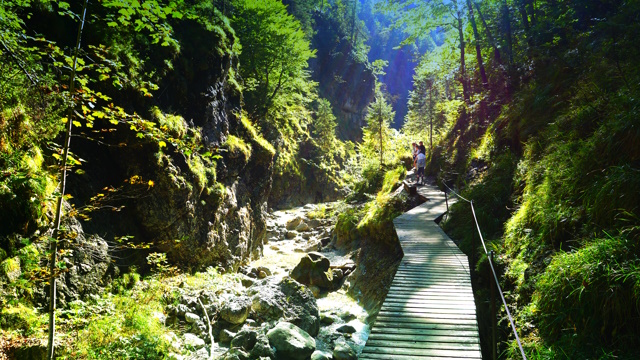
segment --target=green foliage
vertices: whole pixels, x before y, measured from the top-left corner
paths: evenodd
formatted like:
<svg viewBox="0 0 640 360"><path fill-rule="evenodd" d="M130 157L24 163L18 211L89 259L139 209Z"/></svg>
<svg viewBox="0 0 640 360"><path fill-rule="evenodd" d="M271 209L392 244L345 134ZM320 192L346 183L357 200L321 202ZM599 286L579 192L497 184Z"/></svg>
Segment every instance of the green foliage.
<svg viewBox="0 0 640 360"><path fill-rule="evenodd" d="M325 99L318 99L317 104L316 118L313 124L314 134L317 142L321 150L326 154L331 153L336 139L335 129L337 124L336 122L336 118L333 114L331 106L329 101Z"/></svg>
<svg viewBox="0 0 640 360"><path fill-rule="evenodd" d="M0 328L4 330L13 331L24 336L31 336L35 334L39 334L47 320L45 314L40 314L34 309L20 302L15 303L4 307L3 308L0 313Z"/></svg>
<svg viewBox="0 0 640 360"><path fill-rule="evenodd" d="M162 313L163 305L161 301L164 294L170 290L168 283L155 280L147 280L143 289L134 285L140 277L132 272L127 281L132 289L125 289L123 284L123 289L116 294L109 293L105 296L88 302L75 302L63 312L67 315L61 318L60 322L63 330L73 330L77 335L75 341L64 345L60 350L59 355L79 359L150 359L163 358L168 355L169 345L164 336L166 330L154 314Z"/></svg>
<svg viewBox="0 0 640 360"><path fill-rule="evenodd" d="M368 105L366 118L367 126L363 131L363 141L361 149L365 156L372 157L374 153L379 153L380 168L384 166L384 150L388 146L391 130L390 125L395 115L391 105L387 101L384 93L380 84L376 84L376 89L375 98L373 102Z"/></svg>
<svg viewBox="0 0 640 360"><path fill-rule="evenodd" d="M386 172L384 176L382 187L379 194L389 194L393 189L394 191L406 176L406 171L404 167L400 166L392 170Z"/></svg>
<svg viewBox="0 0 640 360"><path fill-rule="evenodd" d="M473 200L477 218L483 233L483 237L488 241L495 241L501 238L504 230L503 224L511 215L509 208L511 207L513 187L513 175L516 169L516 157L510 151L498 155L484 174L464 189L461 193L463 197ZM468 203L460 200L450 207L450 215L442 226L452 237L461 241L460 247L466 254L471 255L472 250L476 252L476 260L483 253L473 217ZM471 249L472 237L475 237L475 249Z"/></svg>
<svg viewBox="0 0 640 360"><path fill-rule="evenodd" d="M233 0L234 12L232 19L232 25L240 41L242 48L240 56L240 75L244 79L245 101L250 112L263 115L269 111L277 97L295 90L296 86L308 79L308 75L305 70L307 66L307 61L316 53L309 48L309 43L300 27L300 23L292 16L288 14L285 6L280 1L272 0L263 1L251 0Z"/></svg>
<svg viewBox="0 0 640 360"><path fill-rule="evenodd" d="M378 168L372 169L370 176L377 178L377 193L375 198L371 199L359 208L349 208L339 214L336 225L336 232L338 240L337 245L342 246L349 244L363 237L375 241L390 244L395 237L395 232L392 220L403 212L404 203L407 199L403 192L399 195L390 193L395 189L399 182L403 180L406 174L404 167L397 167L388 171L382 171ZM365 174L365 178L369 177Z"/></svg>
<svg viewBox="0 0 640 360"><path fill-rule="evenodd" d="M587 345L602 342L609 345L614 344L621 348L625 348L624 344L640 335L640 328L634 319L638 316L638 308L640 304L640 260L637 255L637 243L623 236L618 236L599 239L594 239L579 250L556 255L536 283L532 306L539 324L540 331L548 341L552 342L559 338L573 339L577 345Z"/></svg>

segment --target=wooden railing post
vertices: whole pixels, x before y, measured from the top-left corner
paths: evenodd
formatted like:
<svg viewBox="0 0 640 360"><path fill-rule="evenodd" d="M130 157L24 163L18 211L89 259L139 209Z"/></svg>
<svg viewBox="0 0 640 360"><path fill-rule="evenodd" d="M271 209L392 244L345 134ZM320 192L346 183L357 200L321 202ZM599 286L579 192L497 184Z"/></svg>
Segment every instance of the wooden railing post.
<svg viewBox="0 0 640 360"><path fill-rule="evenodd" d="M470 267L471 265L471 272L473 272L473 270L475 267L475 247L476 249L475 242L475 231L472 230L471 249L471 262Z"/></svg>
<svg viewBox="0 0 640 360"><path fill-rule="evenodd" d="M447 217L449 212L448 200L448 196L446 191L444 191L445 193L445 199L447 211Z"/></svg>
<svg viewBox="0 0 640 360"><path fill-rule="evenodd" d="M490 261L489 274L491 286L491 312L492 334L492 359L497 360L497 342L496 338L497 322L496 306L495 297L495 290L496 286L494 277L492 271L493 262L494 258L494 251L492 250L489 255L490 255Z"/></svg>

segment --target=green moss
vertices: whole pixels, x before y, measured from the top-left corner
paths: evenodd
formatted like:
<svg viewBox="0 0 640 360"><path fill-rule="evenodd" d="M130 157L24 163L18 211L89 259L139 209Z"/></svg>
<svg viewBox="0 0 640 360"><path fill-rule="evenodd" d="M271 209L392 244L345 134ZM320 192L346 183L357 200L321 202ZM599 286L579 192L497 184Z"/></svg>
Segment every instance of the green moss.
<svg viewBox="0 0 640 360"><path fill-rule="evenodd" d="M41 315L33 308L18 302L18 303L4 307L0 313L0 326L2 329L15 331L22 335L27 336L34 334L41 330L44 324L46 324L46 315Z"/></svg>
<svg viewBox="0 0 640 360"><path fill-rule="evenodd" d="M158 123L160 129L164 131L173 137L180 139L184 137L187 133L187 124L183 117L176 115L163 113L158 107L153 107L150 111L153 120Z"/></svg>
<svg viewBox="0 0 640 360"><path fill-rule="evenodd" d="M6 275L11 281L15 281L16 274L20 274L21 269L20 262L20 258L16 257L6 259L0 263L0 269L5 277Z"/></svg>
<svg viewBox="0 0 640 360"><path fill-rule="evenodd" d="M244 140L233 135L229 135L224 145L229 150L230 156L235 158L241 156L244 158L244 163L247 163L251 155L252 151L251 146L244 141Z"/></svg>
<svg viewBox="0 0 640 360"><path fill-rule="evenodd" d="M207 178L207 172L204 164L202 158L198 155L193 155L187 162L189 168L194 176L196 183L198 193L202 193L202 192L206 187L208 183Z"/></svg>
<svg viewBox="0 0 640 360"><path fill-rule="evenodd" d="M384 176L381 193L387 194L394 190L402 181L406 175L406 171L403 166L399 166L393 170L387 171Z"/></svg>
<svg viewBox="0 0 640 360"><path fill-rule="evenodd" d="M247 115L243 113L240 116L241 123L248 134L252 142L254 142L272 156L276 155L275 154L275 150L273 146L266 140L261 136L251 122Z"/></svg>
<svg viewBox="0 0 640 360"><path fill-rule="evenodd" d="M213 185L208 187L206 191L207 199L206 197L206 202L211 205L217 208L221 204L223 203L225 198L226 190L225 186L221 183L214 183Z"/></svg>

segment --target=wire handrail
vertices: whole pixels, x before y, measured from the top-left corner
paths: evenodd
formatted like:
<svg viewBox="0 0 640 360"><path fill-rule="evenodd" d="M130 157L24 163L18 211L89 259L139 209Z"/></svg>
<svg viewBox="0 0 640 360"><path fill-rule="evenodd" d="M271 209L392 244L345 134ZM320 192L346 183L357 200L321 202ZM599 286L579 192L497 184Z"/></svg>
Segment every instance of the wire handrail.
<svg viewBox="0 0 640 360"><path fill-rule="evenodd" d="M527 358L524 351L519 337L515 326L515 322L508 308L503 292L499 283L498 277L493 264L492 257L487 249L476 215L472 200L467 199L463 197L445 184L444 180L442 183L448 190L454 194L459 198L469 203L470 205L476 227L483 247L484 251L488 258L490 267L502 301L506 311L513 332L519 347L520 351L522 355L523 359L527 360Z"/></svg>

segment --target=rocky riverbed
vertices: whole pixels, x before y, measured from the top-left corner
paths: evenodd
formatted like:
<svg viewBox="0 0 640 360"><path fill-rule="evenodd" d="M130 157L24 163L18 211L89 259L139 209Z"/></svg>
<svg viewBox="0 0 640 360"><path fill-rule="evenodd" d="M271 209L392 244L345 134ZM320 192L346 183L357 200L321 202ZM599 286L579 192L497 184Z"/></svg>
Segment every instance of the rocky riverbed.
<svg viewBox="0 0 640 360"><path fill-rule="evenodd" d="M351 277L356 267L350 256L333 248L332 241L335 218L329 215L336 213L340 203L330 203L274 212L267 219L267 238L261 258L241 267L237 274L226 274L226 285L213 288L202 287L198 288L186 287L180 290L177 303L167 306L165 323L185 330L184 335L170 339L177 349L188 349L188 355L174 354L175 359L223 359L227 360L254 359L356 359L364 345L370 331L368 314L357 302L347 295Z"/></svg>

